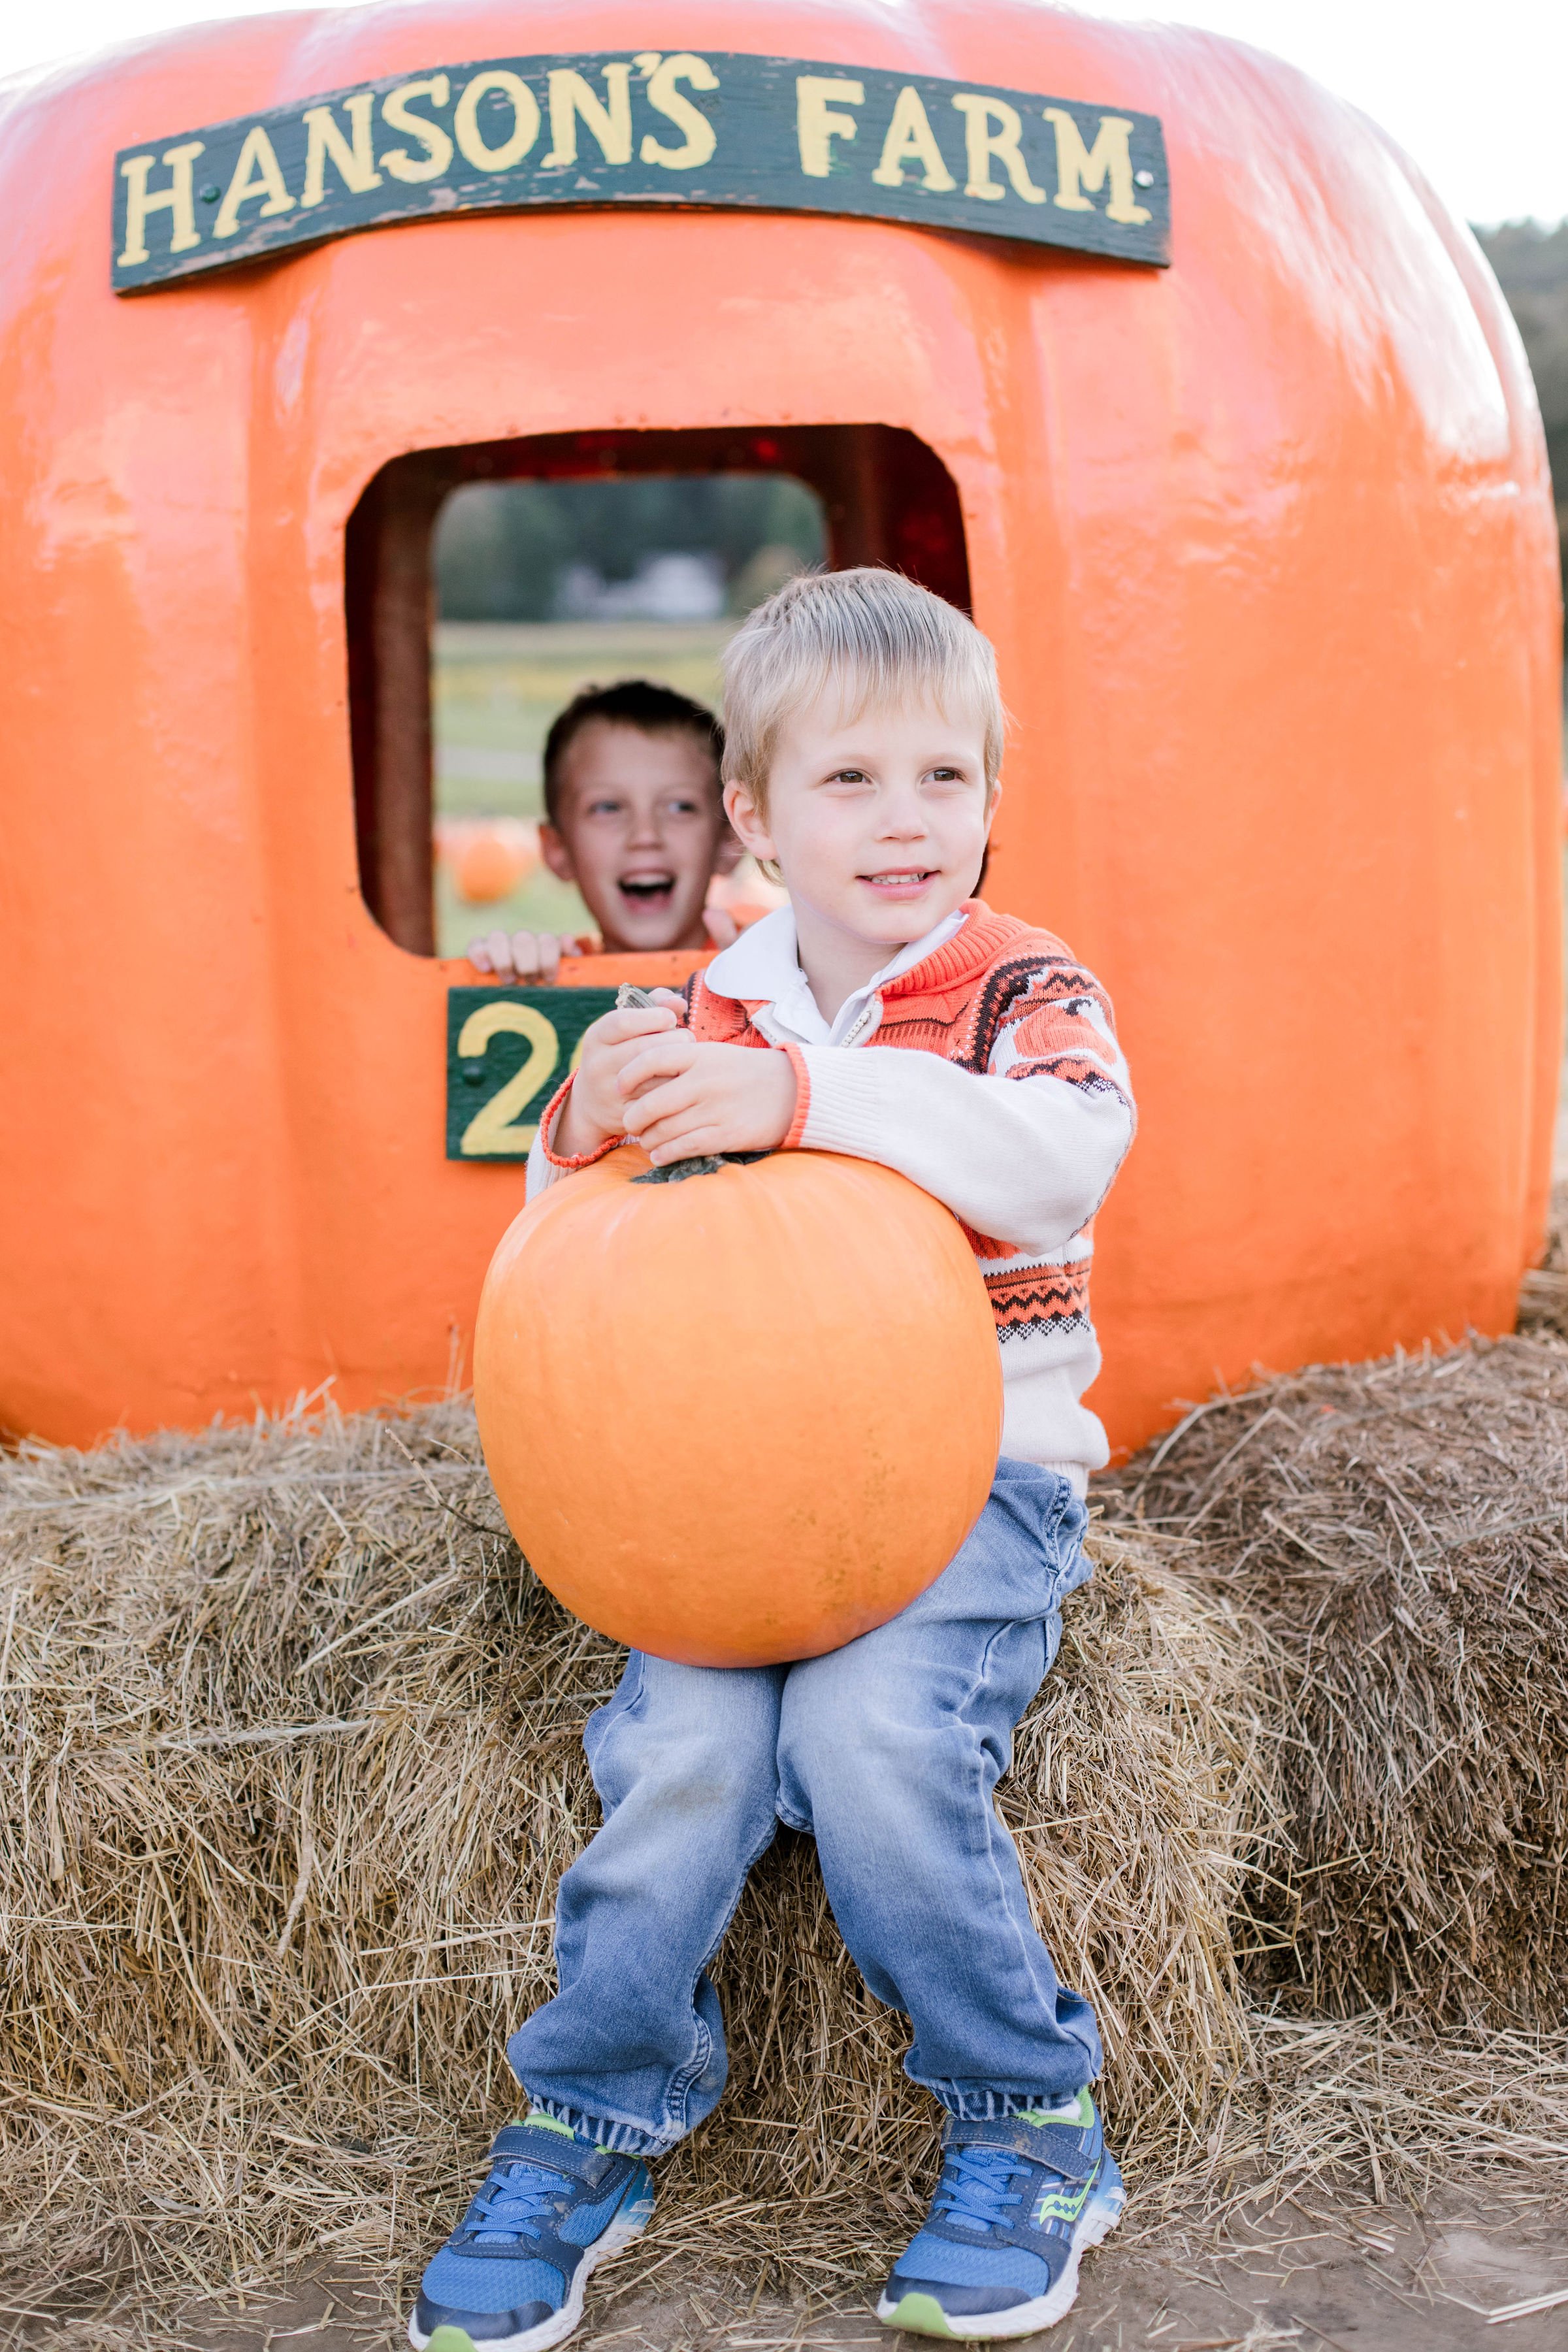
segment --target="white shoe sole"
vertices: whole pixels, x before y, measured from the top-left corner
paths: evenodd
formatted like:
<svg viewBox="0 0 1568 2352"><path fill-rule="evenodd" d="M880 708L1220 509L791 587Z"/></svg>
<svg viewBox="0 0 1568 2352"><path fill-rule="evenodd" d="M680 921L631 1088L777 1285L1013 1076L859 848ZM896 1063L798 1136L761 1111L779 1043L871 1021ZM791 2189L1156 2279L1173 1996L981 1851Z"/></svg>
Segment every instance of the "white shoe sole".
<svg viewBox="0 0 1568 2352"><path fill-rule="evenodd" d="M903 2331L962 2341L987 2341L1026 2336L1048 2328L1065 2317L1077 2298L1080 2256L1100 2243L1119 2223L1125 2207L1125 2191L1119 2180L1105 2195L1096 2195L1087 2209L1062 2274L1047 2294L994 2314L947 2315L931 2296L904 2296L895 2305L883 2294L875 2314L882 2324ZM895 2315L911 2303L930 2308L903 2320Z"/></svg>
<svg viewBox="0 0 1568 2352"><path fill-rule="evenodd" d="M585 2252L575 2271L568 2298L560 2310L532 2328L503 2337L474 2339L463 2329L448 2322L427 2334L419 2328L415 2315L409 2316L406 2336L415 2352L426 2352L437 2337L447 2339L437 2352L458 2352L466 2344L471 2352L546 2352L570 2336L581 2322L587 2282L597 2266L636 2240L645 2229L652 2212L651 2203L643 2203L624 2218L618 2216Z"/></svg>

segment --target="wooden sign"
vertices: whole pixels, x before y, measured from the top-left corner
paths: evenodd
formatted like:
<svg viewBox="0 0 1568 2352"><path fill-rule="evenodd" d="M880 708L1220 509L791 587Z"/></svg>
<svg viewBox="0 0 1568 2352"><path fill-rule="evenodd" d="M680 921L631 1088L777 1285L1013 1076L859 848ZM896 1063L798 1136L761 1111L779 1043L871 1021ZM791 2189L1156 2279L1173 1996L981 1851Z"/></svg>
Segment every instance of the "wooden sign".
<svg viewBox="0 0 1568 2352"><path fill-rule="evenodd" d="M1130 109L877 69L732 53L644 52L483 60L391 78L212 126L153 137L115 159L112 285L129 292L390 223L468 211L626 204L817 212L961 230L1157 266L1169 261L1169 176L1159 120Z"/></svg>
<svg viewBox="0 0 1568 2352"><path fill-rule="evenodd" d="M615 987L451 987L447 1000L447 1114L446 1156L452 1160L525 1160L536 1135L539 1116L568 1071L575 1066L588 1024L616 1006Z"/></svg>

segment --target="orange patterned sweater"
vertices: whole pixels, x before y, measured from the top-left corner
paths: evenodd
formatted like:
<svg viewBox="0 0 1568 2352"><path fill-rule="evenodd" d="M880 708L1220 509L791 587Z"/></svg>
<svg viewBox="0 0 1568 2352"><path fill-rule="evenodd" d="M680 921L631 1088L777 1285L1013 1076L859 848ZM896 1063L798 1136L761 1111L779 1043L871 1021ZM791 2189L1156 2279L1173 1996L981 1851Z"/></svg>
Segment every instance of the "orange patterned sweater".
<svg viewBox="0 0 1568 2352"><path fill-rule="evenodd" d="M1003 1452L1063 1470L1079 1490L1109 1455L1102 1427L1081 1400L1101 1360L1089 1312L1090 1224L1131 1139L1135 1112L1107 993L1058 939L973 901L889 966L826 1024L810 997L795 953L793 914L786 908L763 919L687 984L689 1024L703 1039L787 1051L797 1073L797 1109L785 1148L829 1150L883 1161L942 1200L963 1222L982 1265L1001 1344L1005 1405ZM530 1194L568 1170L549 1150L553 1105L530 1164Z"/></svg>

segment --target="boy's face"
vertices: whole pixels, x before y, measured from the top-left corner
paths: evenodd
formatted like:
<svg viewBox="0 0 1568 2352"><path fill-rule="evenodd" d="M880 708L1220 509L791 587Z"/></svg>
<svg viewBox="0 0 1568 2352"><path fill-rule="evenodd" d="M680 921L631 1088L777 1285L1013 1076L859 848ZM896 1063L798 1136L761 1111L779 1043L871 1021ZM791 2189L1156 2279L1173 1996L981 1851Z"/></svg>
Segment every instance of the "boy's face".
<svg viewBox="0 0 1568 2352"><path fill-rule="evenodd" d="M707 941L702 915L710 877L734 853L721 802L713 760L702 743L689 730L651 733L628 723L593 718L571 739L558 775L558 823L540 826L541 854L556 877L576 884L609 950L639 950L702 947Z"/></svg>
<svg viewBox="0 0 1568 2352"><path fill-rule="evenodd" d="M768 781L765 820L742 783L728 786L724 801L743 846L758 857L777 860L802 929L823 927L870 947L894 950L922 936L973 893L998 793L986 800L984 725L978 718L944 713L933 707L872 708L849 719L836 698L826 697L795 715L780 732Z"/></svg>

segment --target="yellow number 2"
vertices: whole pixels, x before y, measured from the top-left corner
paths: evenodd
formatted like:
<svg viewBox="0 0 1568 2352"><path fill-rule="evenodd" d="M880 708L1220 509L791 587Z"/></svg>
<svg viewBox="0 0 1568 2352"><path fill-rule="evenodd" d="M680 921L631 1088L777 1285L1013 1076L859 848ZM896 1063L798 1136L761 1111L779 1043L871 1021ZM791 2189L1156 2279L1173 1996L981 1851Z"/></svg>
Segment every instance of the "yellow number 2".
<svg viewBox="0 0 1568 2352"><path fill-rule="evenodd" d="M528 1040L531 1049L519 1070L482 1104L465 1129L461 1144L462 1157L511 1154L529 1150L536 1136L538 1123L516 1124L519 1116L544 1088L560 1059L560 1045L554 1027L542 1012L525 1003L497 1000L478 1008L466 1019L457 1042L458 1058L482 1057L495 1036L516 1034Z"/></svg>

